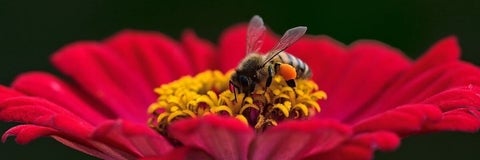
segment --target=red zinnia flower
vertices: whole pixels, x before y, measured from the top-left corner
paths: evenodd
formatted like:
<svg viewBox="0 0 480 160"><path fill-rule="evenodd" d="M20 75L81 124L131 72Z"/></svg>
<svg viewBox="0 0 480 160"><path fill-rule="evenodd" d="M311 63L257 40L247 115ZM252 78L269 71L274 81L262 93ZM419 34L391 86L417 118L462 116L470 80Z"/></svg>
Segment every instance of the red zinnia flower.
<svg viewBox="0 0 480 160"><path fill-rule="evenodd" d="M359 41L349 46L345 46L325 36L306 36L286 50L309 64L313 74L313 81L328 94L329 99L320 101L321 112L307 120L287 121L257 133L243 121L227 116L214 115L178 120L168 126L168 130L161 134L146 124L149 119L147 109L158 98L152 89L186 75L194 75L209 69L218 69L225 72L234 68L245 55L246 26L240 25L228 29L222 36L217 47L187 30L179 43L157 32L124 31L102 42L83 41L66 46L53 55L52 62L58 69L73 80L64 80L46 72L31 72L20 75L10 87L0 86L0 120L24 123L5 132L2 141L15 134L17 143L24 144L43 136L49 136L70 147L102 159L177 158L199 157L221 159L371 159L375 150L393 150L398 147L400 138L414 134L442 131L476 132L480 127L479 113L480 101L479 93L480 71L475 66L459 60L460 51L456 38L450 37L440 41L427 51L424 56L413 62L396 49L375 41ZM279 38L268 32L261 52L270 49Z"/></svg>

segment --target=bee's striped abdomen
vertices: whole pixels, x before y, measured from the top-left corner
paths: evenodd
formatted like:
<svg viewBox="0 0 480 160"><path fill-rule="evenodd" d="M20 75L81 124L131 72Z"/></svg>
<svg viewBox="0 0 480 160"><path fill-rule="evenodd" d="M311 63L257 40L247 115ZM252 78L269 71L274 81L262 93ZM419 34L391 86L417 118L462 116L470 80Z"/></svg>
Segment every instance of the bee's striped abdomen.
<svg viewBox="0 0 480 160"><path fill-rule="evenodd" d="M310 78L311 76L311 71L308 65L300 59L292 55L285 52L283 52L278 55L278 59L277 61L284 63L289 64L294 67L295 67L297 74L297 78Z"/></svg>

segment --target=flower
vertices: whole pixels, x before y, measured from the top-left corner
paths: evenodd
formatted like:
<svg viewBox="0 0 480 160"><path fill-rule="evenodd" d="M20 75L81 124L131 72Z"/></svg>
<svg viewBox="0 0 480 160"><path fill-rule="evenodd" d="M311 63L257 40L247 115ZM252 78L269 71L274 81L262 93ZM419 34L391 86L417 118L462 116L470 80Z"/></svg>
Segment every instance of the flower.
<svg viewBox="0 0 480 160"><path fill-rule="evenodd" d="M191 31L185 31L179 43L160 33L139 31L123 31L110 38L100 42L89 41L77 42L61 49L52 56L52 63L69 78L60 78L52 74L40 71L25 73L19 76L10 87L0 86L0 120L23 123L6 131L2 138L3 142L10 136L15 136L18 143L25 144L39 137L49 136L72 148L102 159L169 159L192 158L235 159L292 159L372 159L374 150L389 151L394 150L399 146L401 138L416 134L444 131L477 132L480 127L479 110L480 104L480 72L477 67L459 59L460 51L455 37L445 38L429 49L425 55L415 61L410 60L398 50L376 41L359 41L347 46L325 36L306 36L286 50L308 63L313 73L313 80L321 90L328 94L329 100L320 100L321 111L305 120L283 121L277 125L260 132L245 124L245 120L223 115L206 115L201 117L180 119L168 124L168 131L162 135L147 124L151 115L147 114L148 107L158 101L153 89L188 75L192 76L210 69L217 69L224 73L234 68L245 55L245 42L246 26L239 25L228 29L221 37L218 46L199 38ZM267 33L262 53L272 47L278 38L271 33Z"/></svg>

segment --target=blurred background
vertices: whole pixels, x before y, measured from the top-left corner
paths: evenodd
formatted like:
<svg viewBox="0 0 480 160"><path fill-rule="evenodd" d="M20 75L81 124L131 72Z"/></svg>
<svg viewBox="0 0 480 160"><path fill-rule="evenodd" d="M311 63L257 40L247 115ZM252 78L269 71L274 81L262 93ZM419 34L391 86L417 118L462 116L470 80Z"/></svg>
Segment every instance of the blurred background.
<svg viewBox="0 0 480 160"><path fill-rule="evenodd" d="M135 29L160 31L177 39L184 29L193 29L199 36L216 42L218 37L225 28L239 22L246 22L255 14L261 15L268 26L278 33L283 33L286 29L299 25L309 26L308 34L324 34L347 44L359 39L376 39L400 49L411 57L416 58L438 40L449 35L457 35L461 45L464 59L476 64L480 64L480 1L423 0L425 1L403 0L385 1L381 0L365 1L320 0L316 2L303 2L299 0L289 2L240 0L228 1L188 1L182 0L174 1L111 1L93 0L71 1L58 0L36 1L14 1L0 0L0 84L9 84L20 73L32 70L44 70L57 73L49 63L49 55L64 45L77 40L101 40L123 29ZM480 159L480 134L441 133L418 136L414 136L404 139L400 148L394 152L376 154L376 159ZM27 145L17 145L11 137L6 143L0 145L0 155L9 159L95 159L84 154L64 146L48 138L42 138ZM13 124L0 123L0 129L2 133Z"/></svg>

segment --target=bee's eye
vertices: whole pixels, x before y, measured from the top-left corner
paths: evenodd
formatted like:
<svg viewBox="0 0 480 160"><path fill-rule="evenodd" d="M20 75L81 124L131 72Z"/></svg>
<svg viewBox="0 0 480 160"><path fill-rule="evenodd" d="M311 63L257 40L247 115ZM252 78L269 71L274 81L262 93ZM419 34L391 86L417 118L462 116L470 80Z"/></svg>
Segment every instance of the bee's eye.
<svg viewBox="0 0 480 160"><path fill-rule="evenodd" d="M248 86L249 82L248 78L247 77L247 76L242 75L240 76L239 77L239 82L240 82L242 86Z"/></svg>

